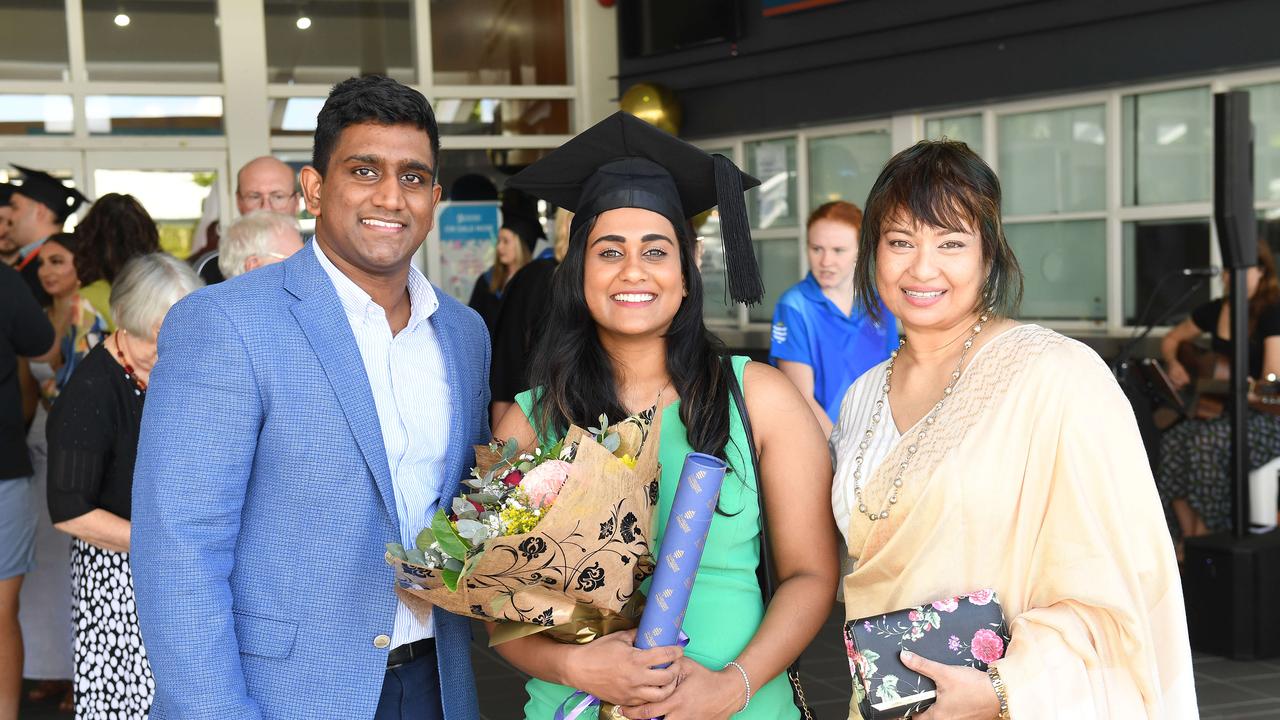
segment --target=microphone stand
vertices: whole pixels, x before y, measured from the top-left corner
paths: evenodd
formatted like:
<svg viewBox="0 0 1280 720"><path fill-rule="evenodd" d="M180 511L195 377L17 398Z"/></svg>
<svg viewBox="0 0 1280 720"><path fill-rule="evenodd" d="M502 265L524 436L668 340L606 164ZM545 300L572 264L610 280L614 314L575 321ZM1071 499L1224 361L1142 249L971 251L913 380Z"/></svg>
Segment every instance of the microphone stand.
<svg viewBox="0 0 1280 720"><path fill-rule="evenodd" d="M1113 372L1119 380L1123 380L1127 375L1129 370L1129 358L1134 347L1153 332L1155 328L1163 323L1176 312L1180 310L1182 305L1194 296L1204 285L1206 281L1206 276L1196 276L1196 281L1161 314L1123 345L1113 361Z"/></svg>

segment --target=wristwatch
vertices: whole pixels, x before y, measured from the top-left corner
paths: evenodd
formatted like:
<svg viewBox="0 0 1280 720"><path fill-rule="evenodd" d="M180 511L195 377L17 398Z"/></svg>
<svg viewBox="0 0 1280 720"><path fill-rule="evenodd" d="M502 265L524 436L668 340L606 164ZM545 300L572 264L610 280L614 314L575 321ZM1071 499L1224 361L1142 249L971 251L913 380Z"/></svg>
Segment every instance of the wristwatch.
<svg viewBox="0 0 1280 720"><path fill-rule="evenodd" d="M987 674L999 702L999 711L997 717L998 720L1011 720L1008 703L1006 687L1001 677L998 668L991 666L987 670Z"/></svg>

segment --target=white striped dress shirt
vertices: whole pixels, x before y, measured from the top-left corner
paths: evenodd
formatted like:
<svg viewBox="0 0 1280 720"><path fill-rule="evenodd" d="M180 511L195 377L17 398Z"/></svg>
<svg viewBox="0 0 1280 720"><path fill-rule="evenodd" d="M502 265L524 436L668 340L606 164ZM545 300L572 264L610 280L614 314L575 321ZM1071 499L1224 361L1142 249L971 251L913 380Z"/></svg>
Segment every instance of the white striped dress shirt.
<svg viewBox="0 0 1280 720"><path fill-rule="evenodd" d="M450 394L441 349L429 318L439 305L434 289L419 270L411 266L407 282L412 312L407 326L393 337L384 309L331 262L314 239L312 244L322 267L331 279L349 321L367 373L379 420L393 486L402 544L412 546L418 531L427 525L439 502L449 438ZM432 619L421 621L402 603L397 605L390 648L434 636Z"/></svg>
<svg viewBox="0 0 1280 720"><path fill-rule="evenodd" d="M846 543L852 513L857 505L854 493L855 486L861 486L875 471L888 455L901 436L896 427L889 404L886 402L863 456L861 479L853 478L859 446L871 421L876 402L882 398L887 360L865 372L850 386L842 403L839 418L830 440L830 448L835 469L832 491L832 507L837 526Z"/></svg>

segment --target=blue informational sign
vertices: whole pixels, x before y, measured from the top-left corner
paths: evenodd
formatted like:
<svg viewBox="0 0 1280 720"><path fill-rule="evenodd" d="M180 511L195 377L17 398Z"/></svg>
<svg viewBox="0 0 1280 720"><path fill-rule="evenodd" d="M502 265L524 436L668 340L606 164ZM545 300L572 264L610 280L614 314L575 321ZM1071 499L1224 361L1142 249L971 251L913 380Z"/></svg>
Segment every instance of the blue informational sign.
<svg viewBox="0 0 1280 720"><path fill-rule="evenodd" d="M501 223L498 202L441 202L437 220L441 262L440 278L433 278L437 285L454 297L464 302L468 300L477 277L492 265L496 248L496 242Z"/></svg>

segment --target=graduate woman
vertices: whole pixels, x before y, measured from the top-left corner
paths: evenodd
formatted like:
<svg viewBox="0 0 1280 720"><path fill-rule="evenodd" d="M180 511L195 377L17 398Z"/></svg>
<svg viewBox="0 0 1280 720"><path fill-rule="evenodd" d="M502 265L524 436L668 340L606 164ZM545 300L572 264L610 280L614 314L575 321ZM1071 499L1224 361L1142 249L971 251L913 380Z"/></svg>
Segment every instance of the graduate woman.
<svg viewBox="0 0 1280 720"><path fill-rule="evenodd" d="M778 370L742 357L722 358L723 349L702 323L702 285L687 218L718 204L725 236L730 292L738 301L758 301L762 292L741 201L743 185L756 183L722 157L713 157L630 116L618 112L512 178L508 183L575 213L568 252L553 281L552 304L531 365L531 387L499 423L497 436L518 438L523 445L563 434L570 423L587 427L603 412L614 419L658 405L661 471L654 547L659 547L685 454L694 450L719 456L730 465L682 626L690 641L686 649L633 649L634 631L616 633L586 645L565 645L536 635L496 646L505 659L532 676L525 718L548 720L575 688L621 706L625 717L712 720L731 717L775 720L799 717L785 670L817 634L831 607L837 575L834 528L825 509L830 490L829 459L816 418L793 385ZM779 584L766 608L757 579L762 524L767 525ZM740 382L755 441L767 518L760 518L757 479L743 422L730 396L730 381Z"/></svg>

